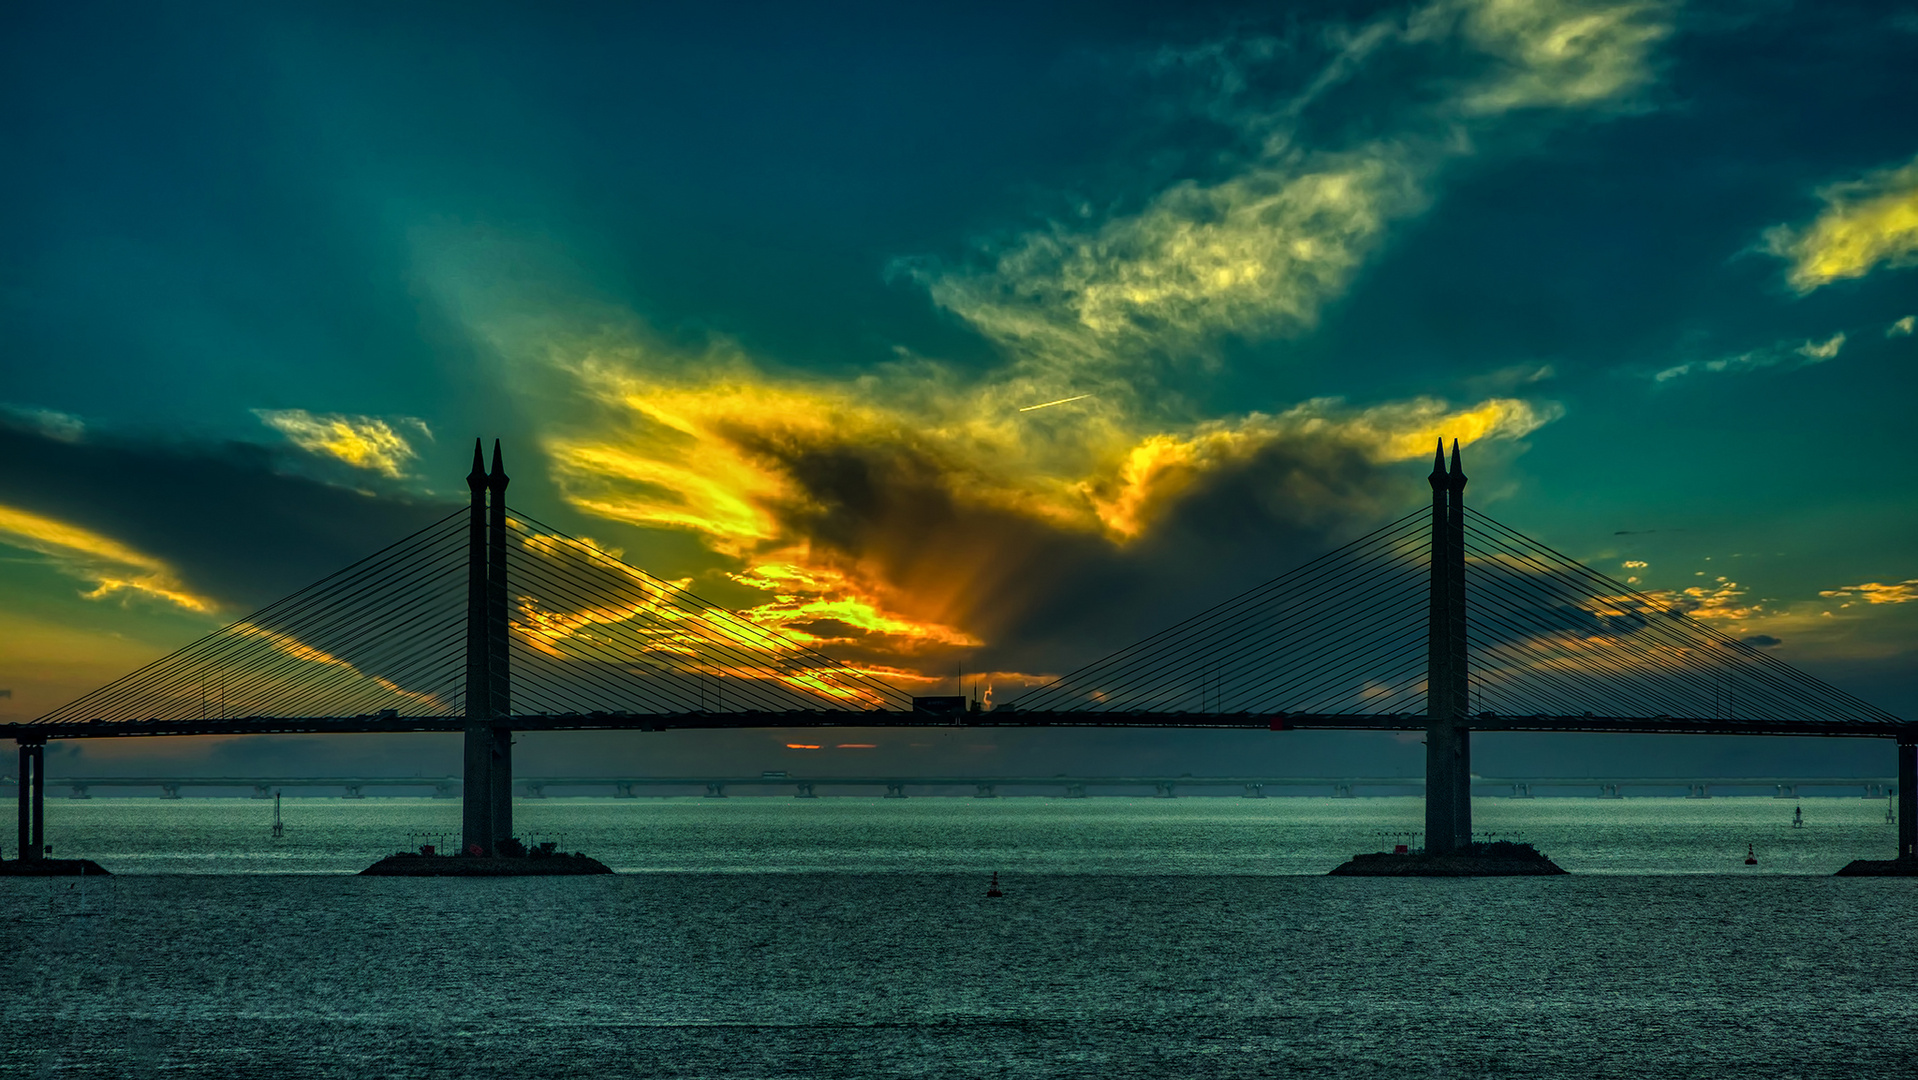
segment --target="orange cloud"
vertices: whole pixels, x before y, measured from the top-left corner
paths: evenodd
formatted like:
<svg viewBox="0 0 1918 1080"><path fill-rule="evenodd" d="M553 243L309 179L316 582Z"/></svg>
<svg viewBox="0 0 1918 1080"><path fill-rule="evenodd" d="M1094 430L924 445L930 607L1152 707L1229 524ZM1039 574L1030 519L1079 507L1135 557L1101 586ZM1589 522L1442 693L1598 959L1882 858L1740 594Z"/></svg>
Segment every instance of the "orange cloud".
<svg viewBox="0 0 1918 1080"><path fill-rule="evenodd" d="M1895 604L1918 601L1918 579L1911 579L1894 583L1877 583L1873 582L1844 586L1838 589L1820 591L1820 597L1839 599L1861 599L1870 604Z"/></svg>

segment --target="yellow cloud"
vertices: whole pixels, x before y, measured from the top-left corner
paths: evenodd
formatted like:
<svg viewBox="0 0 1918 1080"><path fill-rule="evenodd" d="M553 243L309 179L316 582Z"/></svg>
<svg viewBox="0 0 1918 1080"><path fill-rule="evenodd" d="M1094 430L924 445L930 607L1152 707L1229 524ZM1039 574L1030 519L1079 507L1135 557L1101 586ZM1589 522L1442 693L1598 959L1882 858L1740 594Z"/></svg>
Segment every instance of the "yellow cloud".
<svg viewBox="0 0 1918 1080"><path fill-rule="evenodd" d="M1654 78L1650 51L1670 33L1669 6L1661 3L1582 3L1563 0L1472 0L1461 5L1465 37L1500 64L1496 75L1466 92L1462 104L1469 113L1497 113L1524 108L1581 108L1616 101L1645 88Z"/></svg>
<svg viewBox="0 0 1918 1080"><path fill-rule="evenodd" d="M0 541L48 556L62 571L94 583L95 588L85 596L94 600L118 594L142 595L166 601L192 611L212 611L216 605L211 600L191 593L179 580L175 571L162 561L90 530L15 508L0 506Z"/></svg>
<svg viewBox="0 0 1918 1080"><path fill-rule="evenodd" d="M448 705L435 694L409 690L385 677L368 673L350 661L305 643L293 636L248 622L241 622L230 628L230 632L243 639L259 642L284 655L317 666L343 670L355 678L367 681L382 690L420 706L424 715L448 712ZM249 700L273 700L275 688L283 694L287 684L298 685L306 673L297 670L291 673L279 672L273 676L274 688L265 688L256 683L248 685Z"/></svg>
<svg viewBox="0 0 1918 1080"><path fill-rule="evenodd" d="M1896 268L1918 265L1918 157L1900 166L1874 171L1859 178L1828 185L1817 192L1825 207L1809 225L1795 229L1781 224L1767 231L1765 238L1769 252L1790 261L1786 279L1801 295L1841 279L1859 278L1881 265Z"/></svg>
<svg viewBox="0 0 1918 1080"><path fill-rule="evenodd" d="M372 417L335 414L315 414L299 409L274 410L254 409L254 414L303 450L333 458L355 467L398 479L405 474L405 466L417 457L417 452L409 441L384 420ZM401 421L430 437L430 432L421 420L407 418Z"/></svg>
<svg viewBox="0 0 1918 1080"><path fill-rule="evenodd" d="M935 301L971 322L983 333L1049 365L1071 369L1104 367L1100 360L1123 354L1193 346L1221 333L1257 335L1310 327L1327 301L1343 293L1361 265L1382 240L1388 224L1422 209L1426 199L1402 148L1380 145L1348 153L1276 162L1210 186L1187 182L1162 192L1140 214L1114 219L1089 234L1054 228L1002 253L990 273L932 277L927 283Z"/></svg>
<svg viewBox="0 0 1918 1080"><path fill-rule="evenodd" d="M1838 599L1861 599L1870 604L1894 604L1918 601L1918 578L1895 583L1877 583L1873 582L1844 586L1837 589L1820 591L1820 597Z"/></svg>
<svg viewBox="0 0 1918 1080"><path fill-rule="evenodd" d="M1893 322L1884 333L1887 338L1903 336L1911 336L1918 327L1918 316L1908 315Z"/></svg>
<svg viewBox="0 0 1918 1080"><path fill-rule="evenodd" d="M1422 398L1350 411L1333 399L1313 400L1273 417L1255 413L1235 423L1215 422L1204 424L1188 435L1160 433L1145 437L1124 454L1116 473L1093 477L1079 483L1103 524L1113 535L1127 540L1139 536L1163 507L1203 475L1288 438L1312 437L1349 447L1378 463L1423 459L1441 437L1452 437L1467 445L1487 437L1520 438L1558 416L1556 408L1513 399L1492 399L1466 409L1455 409L1436 399Z"/></svg>

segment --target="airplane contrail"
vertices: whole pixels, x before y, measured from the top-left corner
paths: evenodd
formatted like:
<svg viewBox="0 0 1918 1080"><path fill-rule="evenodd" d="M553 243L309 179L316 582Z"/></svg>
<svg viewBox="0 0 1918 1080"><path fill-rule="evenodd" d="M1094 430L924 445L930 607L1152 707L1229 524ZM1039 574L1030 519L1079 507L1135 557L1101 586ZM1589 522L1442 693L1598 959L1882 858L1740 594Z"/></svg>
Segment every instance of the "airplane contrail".
<svg viewBox="0 0 1918 1080"><path fill-rule="evenodd" d="M1085 394L1019 408L1018 412L1027 412L1081 400L1095 396L1090 394Z"/></svg>

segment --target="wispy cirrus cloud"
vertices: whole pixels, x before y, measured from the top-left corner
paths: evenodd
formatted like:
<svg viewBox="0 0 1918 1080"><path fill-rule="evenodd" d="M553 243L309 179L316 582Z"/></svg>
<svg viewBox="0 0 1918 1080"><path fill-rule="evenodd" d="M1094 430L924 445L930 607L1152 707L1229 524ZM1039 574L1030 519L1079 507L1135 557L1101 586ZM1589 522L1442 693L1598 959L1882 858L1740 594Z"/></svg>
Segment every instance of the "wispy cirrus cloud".
<svg viewBox="0 0 1918 1080"><path fill-rule="evenodd" d="M1552 0L1442 0L1326 34L1337 46L1316 77L1286 102L1210 112L1240 124L1242 140L1259 148L1219 180L1182 180L1149 198L1142 209L1096 222L1060 221L990 248L985 266L951 266L929 258L899 263L935 300L1011 352L1034 393L1122 389L1154 363L1203 356L1221 337L1262 338L1307 332L1385 246L1393 227L1431 206L1447 165L1478 152L1474 135L1519 116L1626 107L1656 78L1655 46L1671 32L1669 8L1661 4L1556 2ZM1372 119L1368 136L1343 145L1316 143L1300 135L1302 117L1339 86L1358 82L1388 58L1432 64L1436 73ZM1262 52L1213 47L1199 52L1232 77L1220 80L1229 92L1244 88L1235 66L1257 63Z"/></svg>
<svg viewBox="0 0 1918 1080"><path fill-rule="evenodd" d="M1885 338L1911 336L1918 327L1918 316L1908 315L1892 322L1885 332Z"/></svg>
<svg viewBox="0 0 1918 1080"><path fill-rule="evenodd" d="M1839 331L1822 341L1807 339L1797 343L1781 342L1743 353L1706 360L1689 361L1660 370L1652 376L1654 382L1663 383L1689 375L1747 371L1786 365L1801 367L1821 363L1838 357L1848 339L1846 333Z"/></svg>
<svg viewBox="0 0 1918 1080"><path fill-rule="evenodd" d="M302 409L254 409L254 413L263 423L279 432L300 449L395 479L406 476L406 468L419 455L412 443L384 418L339 414L315 414ZM409 417L395 421L402 428L409 428L430 440L431 432L423 421Z"/></svg>
<svg viewBox="0 0 1918 1080"><path fill-rule="evenodd" d="M1766 231L1763 242L1768 252L1788 261L1787 282L1802 295L1837 281L1862 277L1879 267L1900 268L1918 265L1918 157L1910 161L1822 187L1815 193L1825 206L1810 223L1800 226L1778 225Z"/></svg>
<svg viewBox="0 0 1918 1080"><path fill-rule="evenodd" d="M161 601L195 612L211 611L217 606L212 600L194 593L181 581L178 572L162 560L112 538L77 525L18 508L0 505L0 543L40 553L62 572L91 584L94 588L83 595L90 599L141 597Z"/></svg>

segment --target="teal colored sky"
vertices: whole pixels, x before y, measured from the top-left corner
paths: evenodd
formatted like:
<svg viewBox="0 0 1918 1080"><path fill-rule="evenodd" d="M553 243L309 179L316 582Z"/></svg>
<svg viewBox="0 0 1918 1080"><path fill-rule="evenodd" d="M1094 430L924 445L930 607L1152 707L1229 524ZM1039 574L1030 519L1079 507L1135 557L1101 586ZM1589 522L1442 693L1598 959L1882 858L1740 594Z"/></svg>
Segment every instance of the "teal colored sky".
<svg viewBox="0 0 1918 1080"><path fill-rule="evenodd" d="M0 46L0 251L1 482L1 721L30 718L379 546L457 501L473 436L505 439L516 504L725 602L893 669L927 691L957 663L1010 680L1060 671L1083 639L1136 637L1417 504L1433 435L1465 438L1473 504L1606 572L1679 597L1699 615L1904 716L1918 713L1918 507L1911 404L1918 398L1918 8L1896 5L1439 0L1413 5L896 5L655 11L612 5L45 6L16 14Z"/></svg>

